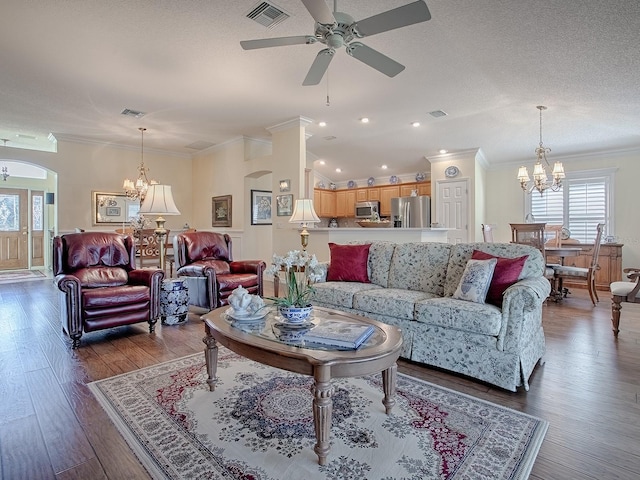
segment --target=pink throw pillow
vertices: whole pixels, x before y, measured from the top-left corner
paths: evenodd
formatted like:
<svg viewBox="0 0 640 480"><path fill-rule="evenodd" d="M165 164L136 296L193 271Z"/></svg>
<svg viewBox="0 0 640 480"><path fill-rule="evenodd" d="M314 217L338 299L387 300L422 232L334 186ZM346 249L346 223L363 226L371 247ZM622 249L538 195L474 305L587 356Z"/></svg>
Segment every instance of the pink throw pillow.
<svg viewBox="0 0 640 480"><path fill-rule="evenodd" d="M327 275L327 281L338 281L355 282L370 283L367 270L368 259L370 244L354 245L343 245L332 243L328 243L330 250L331 259L329 269Z"/></svg>
<svg viewBox="0 0 640 480"><path fill-rule="evenodd" d="M496 258L497 262L486 299L486 302L500 307L502 306L503 294L507 288L517 282L520 274L529 255L513 258L498 257L478 250L474 250L471 259L484 260Z"/></svg>

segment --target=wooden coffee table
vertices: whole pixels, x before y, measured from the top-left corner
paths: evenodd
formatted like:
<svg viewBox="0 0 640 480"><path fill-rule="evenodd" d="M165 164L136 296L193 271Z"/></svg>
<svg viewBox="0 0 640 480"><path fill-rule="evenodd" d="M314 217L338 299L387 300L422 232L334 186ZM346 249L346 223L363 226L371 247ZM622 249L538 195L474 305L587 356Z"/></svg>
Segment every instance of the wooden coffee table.
<svg viewBox="0 0 640 480"><path fill-rule="evenodd" d="M327 347L311 347L302 343L298 345L286 344L275 337L273 324L282 320L271 312L262 323L234 326L225 313L229 307L222 307L203 315L206 335L202 340L206 344L205 355L208 377L207 382L211 391L215 390L216 380L218 343L245 357L263 364L313 377L315 382L313 408L316 442L314 449L320 465L325 465L330 448L330 431L334 390L331 383L332 378L363 376L381 372L384 392L383 404L387 415L395 404L397 362L402 344L401 329L366 318L314 306L314 322L319 323L326 319L368 324L375 326L375 333L357 350L340 350Z"/></svg>

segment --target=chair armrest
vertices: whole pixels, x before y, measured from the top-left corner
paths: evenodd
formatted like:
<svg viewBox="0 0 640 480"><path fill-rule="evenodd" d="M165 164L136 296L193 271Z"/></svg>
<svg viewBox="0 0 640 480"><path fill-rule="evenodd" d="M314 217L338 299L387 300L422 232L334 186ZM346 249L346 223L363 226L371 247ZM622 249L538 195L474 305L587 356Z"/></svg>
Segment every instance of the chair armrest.
<svg viewBox="0 0 640 480"><path fill-rule="evenodd" d="M233 261L229 263L231 273L256 273L261 274L266 268L266 262L259 260L246 260L242 261Z"/></svg>
<svg viewBox="0 0 640 480"><path fill-rule="evenodd" d="M135 269L128 272L129 280L129 284L144 285L150 287L155 283L160 284L164 278L164 274L161 270L155 269Z"/></svg>
<svg viewBox="0 0 640 480"><path fill-rule="evenodd" d="M69 335L78 334L82 334L81 309L81 286L80 281L76 276L68 274L59 274L54 277L54 283L60 291L60 311L62 321L66 324L66 328Z"/></svg>

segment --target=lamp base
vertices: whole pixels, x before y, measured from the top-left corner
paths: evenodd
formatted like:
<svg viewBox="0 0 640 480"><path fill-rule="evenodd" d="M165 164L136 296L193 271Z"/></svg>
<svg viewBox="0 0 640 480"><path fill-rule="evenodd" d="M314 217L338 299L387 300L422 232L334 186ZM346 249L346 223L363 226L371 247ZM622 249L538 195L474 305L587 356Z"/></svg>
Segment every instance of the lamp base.
<svg viewBox="0 0 640 480"><path fill-rule="evenodd" d="M161 216L156 219L156 228L154 232L158 238L159 244L160 269L164 272L166 267L165 258L165 239L167 231L164 227L166 220Z"/></svg>

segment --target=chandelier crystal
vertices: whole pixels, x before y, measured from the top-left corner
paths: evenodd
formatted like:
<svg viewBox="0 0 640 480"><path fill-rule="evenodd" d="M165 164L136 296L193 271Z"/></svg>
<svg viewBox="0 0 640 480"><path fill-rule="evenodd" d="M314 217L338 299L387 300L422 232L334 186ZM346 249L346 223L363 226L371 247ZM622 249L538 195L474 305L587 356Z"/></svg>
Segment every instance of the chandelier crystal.
<svg viewBox="0 0 640 480"><path fill-rule="evenodd" d="M528 193L532 193L536 189L541 195L545 190L550 188L553 192L561 189L562 185L562 181L565 177L564 169L561 162L555 162L552 172L552 181L550 184L542 159L550 168L550 164L546 156L552 150L543 145L542 134L542 112L548 108L545 106L537 106L540 112L540 139L539 144L535 151L537 159L533 172L533 183L529 185L530 179L527 168L523 165L519 169L517 177L520 183L522 189Z"/></svg>
<svg viewBox="0 0 640 480"><path fill-rule="evenodd" d="M137 169L139 173L137 178L134 182L128 178L124 180L123 187L124 192L127 197L133 200L138 200L142 203L150 184L156 184L158 183L154 180L149 181L147 177L148 168L144 164L144 133L147 129L141 126L139 129L141 133L141 162Z"/></svg>

